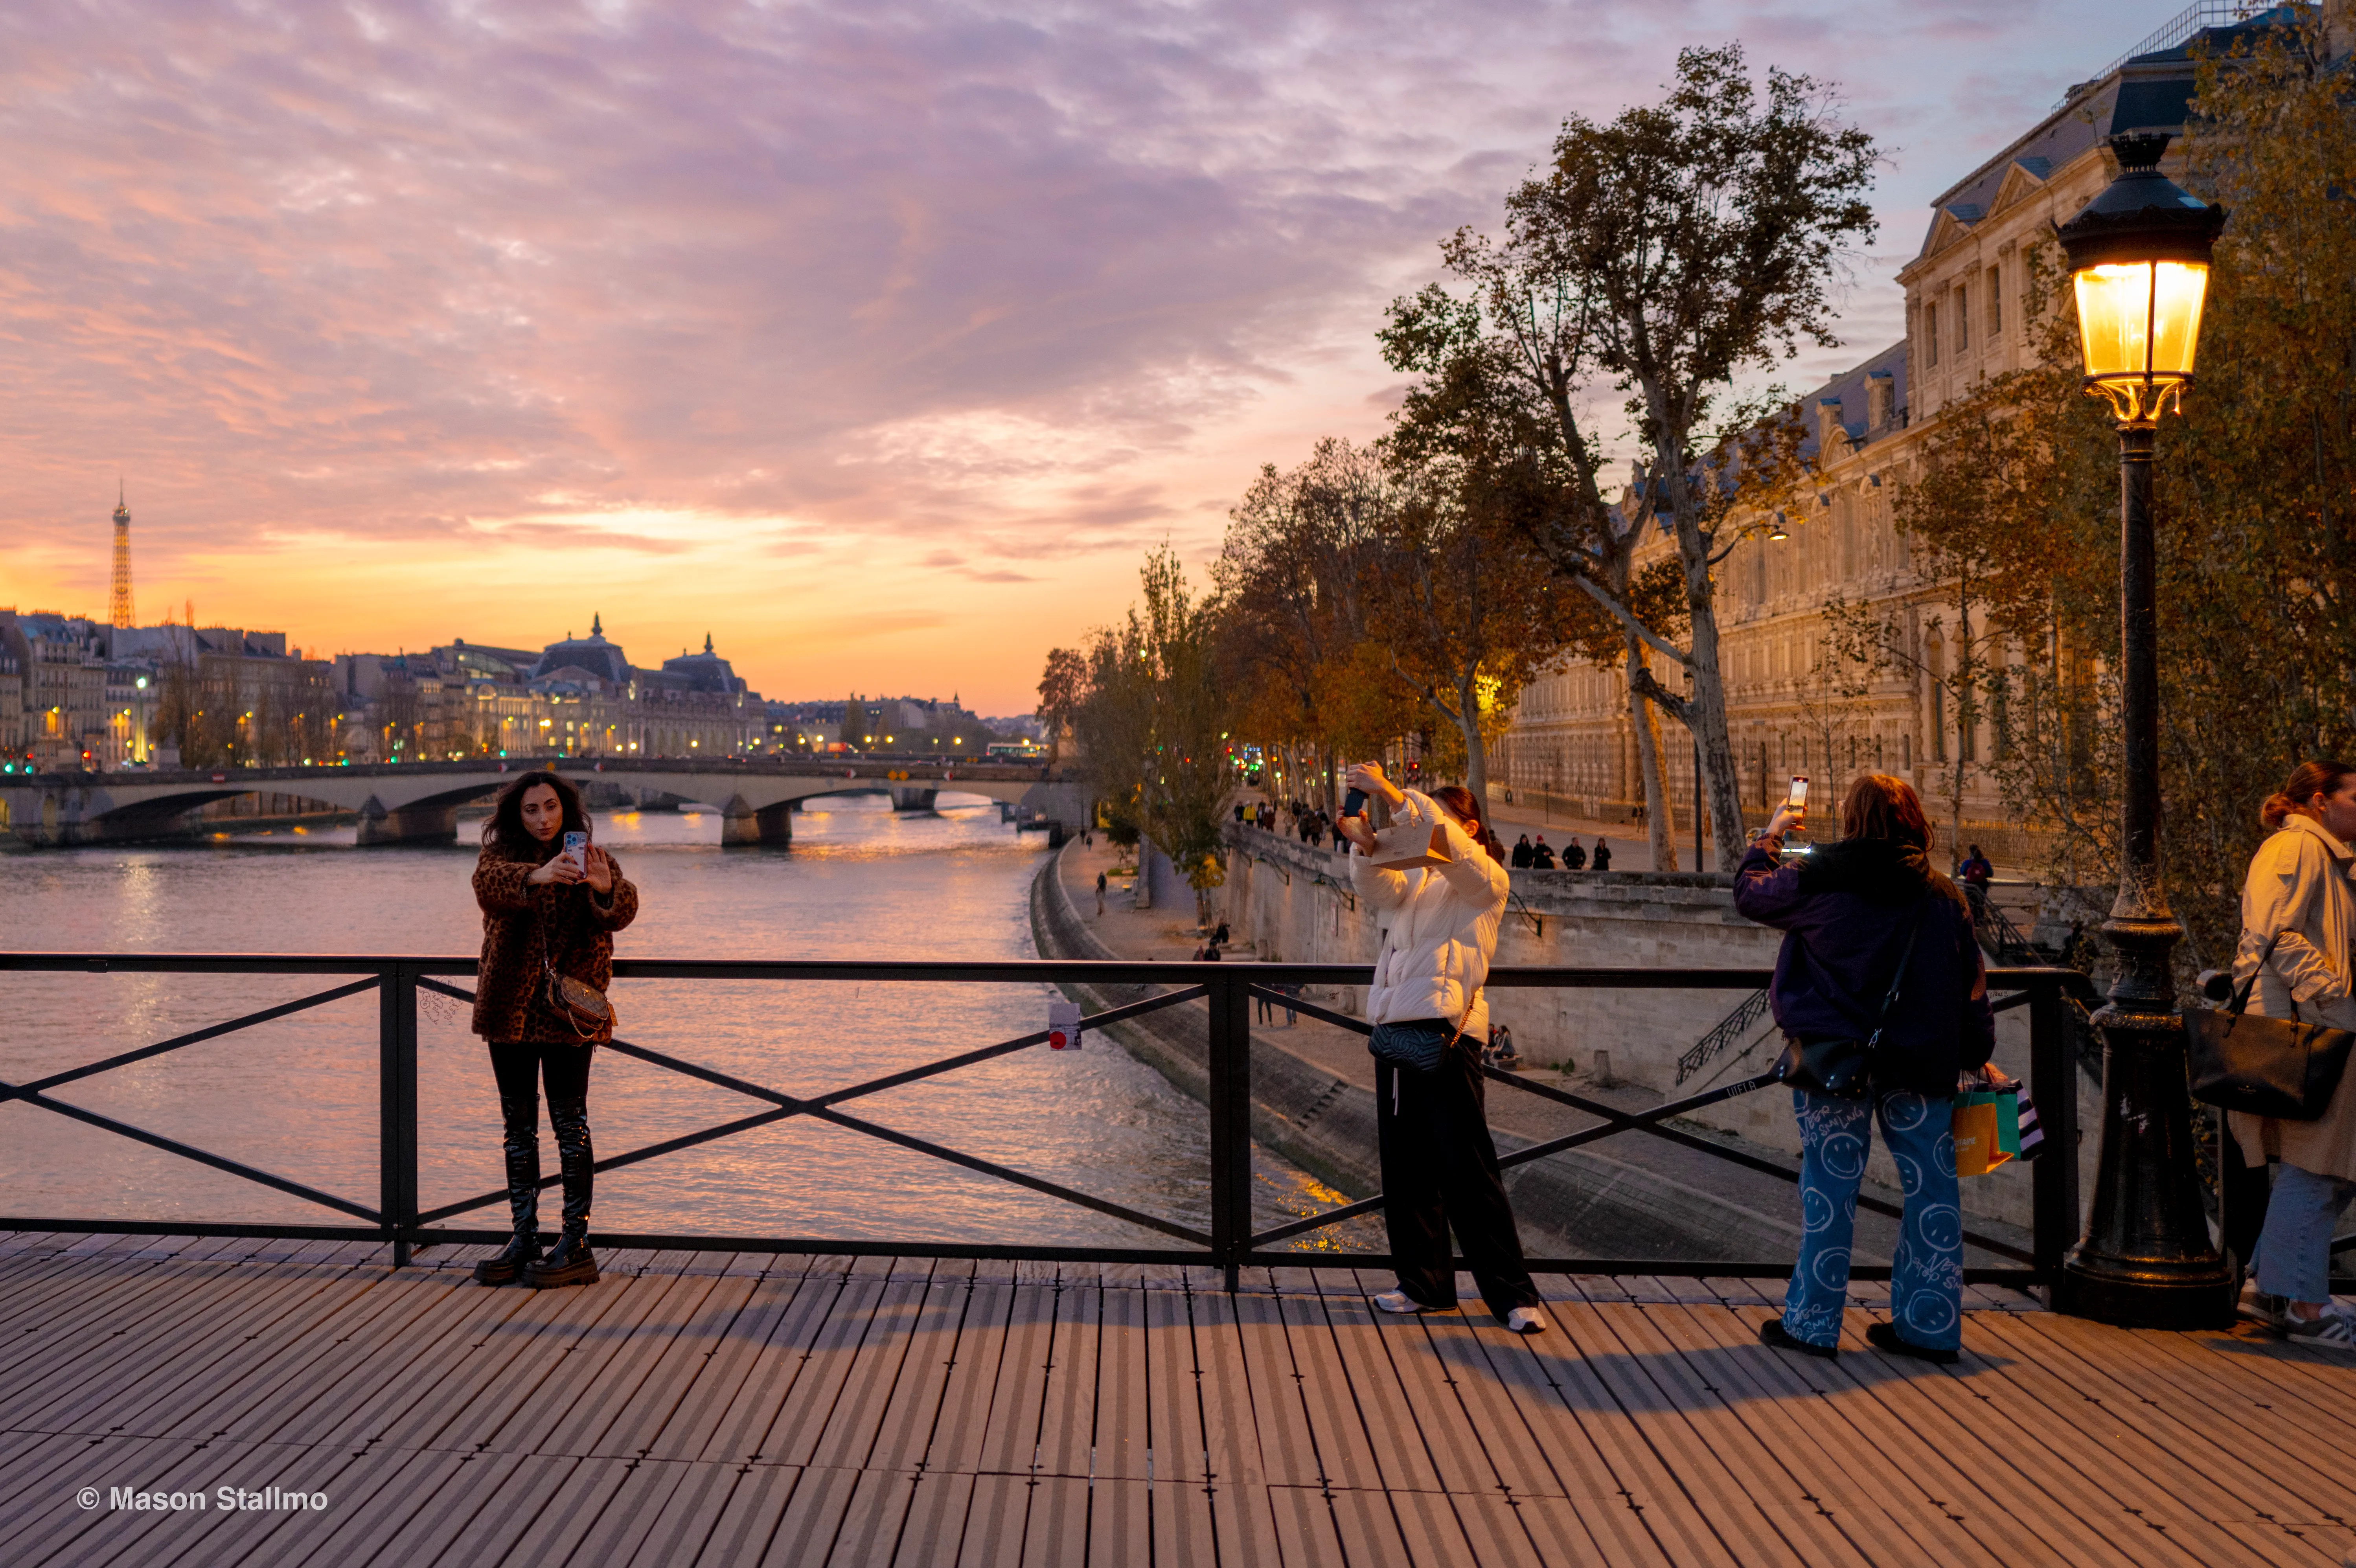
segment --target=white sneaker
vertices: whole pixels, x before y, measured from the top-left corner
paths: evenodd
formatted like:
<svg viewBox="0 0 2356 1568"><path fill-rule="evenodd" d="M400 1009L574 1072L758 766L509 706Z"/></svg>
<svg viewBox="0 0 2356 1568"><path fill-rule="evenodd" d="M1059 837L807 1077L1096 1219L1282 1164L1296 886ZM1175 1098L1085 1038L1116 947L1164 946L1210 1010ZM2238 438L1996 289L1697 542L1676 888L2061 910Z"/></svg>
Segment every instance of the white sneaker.
<svg viewBox="0 0 2356 1568"><path fill-rule="evenodd" d="M2288 1325L2287 1306L2284 1297L2262 1292L2254 1278L2244 1284L2237 1302L2237 1316L2244 1320L2253 1322L2278 1334L2284 1331Z"/></svg>
<svg viewBox="0 0 2356 1568"><path fill-rule="evenodd" d="M1537 1307L1523 1307L1511 1309L1505 1320L1505 1325L1509 1330L1517 1334L1537 1334L1544 1331L1550 1326L1542 1310Z"/></svg>
<svg viewBox="0 0 2356 1568"><path fill-rule="evenodd" d="M2316 1318L2288 1317L2283 1337L2290 1342L2345 1353L2356 1353L2356 1317L2327 1310Z"/></svg>
<svg viewBox="0 0 2356 1568"><path fill-rule="evenodd" d="M1394 1289L1377 1294L1371 1297L1372 1304L1382 1312L1402 1315L1454 1310L1453 1307L1428 1307L1417 1301L1402 1291Z"/></svg>

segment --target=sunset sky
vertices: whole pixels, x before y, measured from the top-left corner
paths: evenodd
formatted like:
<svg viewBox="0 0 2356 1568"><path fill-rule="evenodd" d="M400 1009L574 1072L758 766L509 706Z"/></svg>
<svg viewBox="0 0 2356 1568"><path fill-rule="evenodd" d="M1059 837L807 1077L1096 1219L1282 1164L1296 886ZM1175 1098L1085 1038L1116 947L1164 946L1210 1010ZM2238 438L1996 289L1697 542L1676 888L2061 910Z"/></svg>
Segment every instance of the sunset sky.
<svg viewBox="0 0 2356 1568"><path fill-rule="evenodd" d="M983 713L1028 711L1044 652L1119 613L1142 551L1166 536L1201 562L1259 464L1297 462L1319 435L1376 436L1398 390L1372 341L1386 302L1435 274L1435 242L1461 222L1488 227L1569 112L1601 117L1656 94L1681 45L1742 39L1752 57L1829 79L1890 155L1877 194L1885 226L1846 296L1846 346L1783 372L1798 387L1900 336L1895 270L1921 240L1930 198L2179 8L2174 0L1975 0L1912 5L1387 3L642 5L22 4L0 8L0 604L103 615L116 476L129 487L141 621L193 602L199 622L278 629L317 654L472 641L531 645L587 628L593 612L641 664L712 636L767 696L957 692Z"/></svg>

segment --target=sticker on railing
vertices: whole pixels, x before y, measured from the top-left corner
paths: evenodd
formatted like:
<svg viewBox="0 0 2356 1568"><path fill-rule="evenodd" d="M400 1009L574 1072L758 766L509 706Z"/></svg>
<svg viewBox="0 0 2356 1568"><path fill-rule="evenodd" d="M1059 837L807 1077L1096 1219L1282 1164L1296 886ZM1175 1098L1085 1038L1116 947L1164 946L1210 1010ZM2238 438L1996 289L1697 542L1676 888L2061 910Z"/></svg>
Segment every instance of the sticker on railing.
<svg viewBox="0 0 2356 1568"><path fill-rule="evenodd" d="M1048 1044L1052 1050L1080 1050L1082 1045L1081 1010L1078 1003L1066 1001L1051 1001L1048 1008Z"/></svg>

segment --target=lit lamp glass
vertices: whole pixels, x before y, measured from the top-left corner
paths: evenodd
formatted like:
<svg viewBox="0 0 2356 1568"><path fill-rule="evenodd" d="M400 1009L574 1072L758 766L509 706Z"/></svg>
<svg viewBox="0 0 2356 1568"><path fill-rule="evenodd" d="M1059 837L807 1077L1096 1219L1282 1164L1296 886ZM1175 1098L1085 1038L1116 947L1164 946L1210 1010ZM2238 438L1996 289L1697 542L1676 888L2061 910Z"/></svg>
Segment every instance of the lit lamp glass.
<svg viewBox="0 0 2356 1568"><path fill-rule="evenodd" d="M2149 425L2166 407L2179 406L2182 389L2191 382L2213 243L2225 220L2224 210L2190 195L2159 172L2158 165L2169 138L2161 133L2115 136L2110 144L2120 160L2121 173L2094 200L2057 231L2072 269L2087 391L2109 398L2122 424Z"/></svg>

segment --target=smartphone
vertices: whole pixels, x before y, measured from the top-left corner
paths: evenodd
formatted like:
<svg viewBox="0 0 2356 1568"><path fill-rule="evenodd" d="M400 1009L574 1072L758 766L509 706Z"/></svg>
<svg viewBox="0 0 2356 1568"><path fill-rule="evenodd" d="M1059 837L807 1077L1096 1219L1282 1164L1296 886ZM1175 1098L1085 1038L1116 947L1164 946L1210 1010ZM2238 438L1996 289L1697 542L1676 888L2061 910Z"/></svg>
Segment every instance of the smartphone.
<svg viewBox="0 0 2356 1568"><path fill-rule="evenodd" d="M1362 790L1354 788L1346 791L1341 813L1344 817L1360 816L1365 814L1368 795Z"/></svg>
<svg viewBox="0 0 2356 1568"><path fill-rule="evenodd" d="M1786 808L1805 808L1809 780L1806 774L1791 775L1790 792L1786 804Z"/></svg>
<svg viewBox="0 0 2356 1568"><path fill-rule="evenodd" d="M568 831L563 836L563 853L573 859L576 865L585 871L585 856L589 837L587 833L580 831Z"/></svg>

